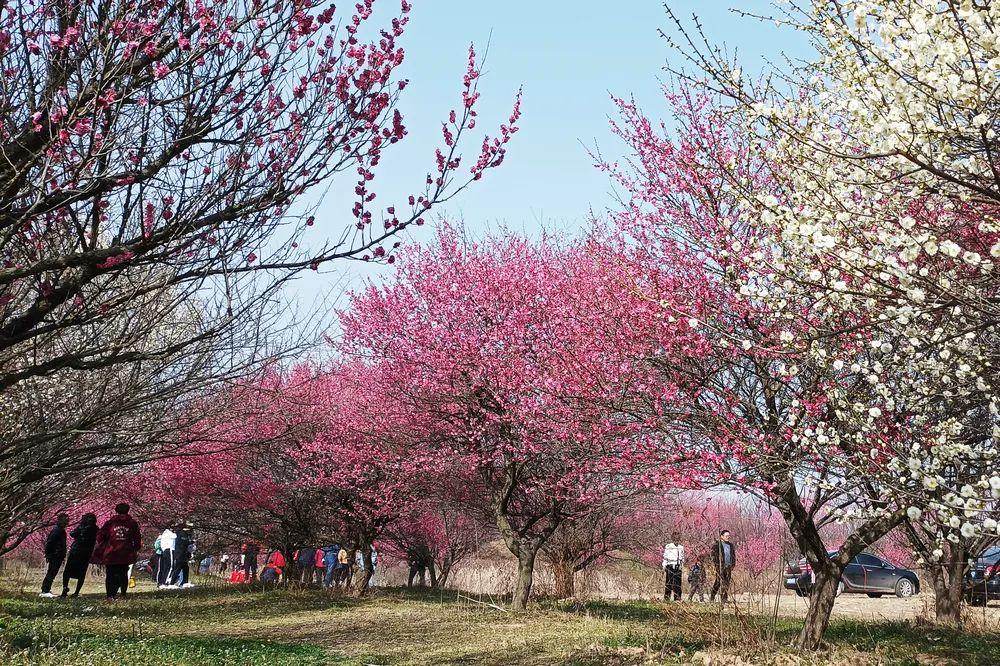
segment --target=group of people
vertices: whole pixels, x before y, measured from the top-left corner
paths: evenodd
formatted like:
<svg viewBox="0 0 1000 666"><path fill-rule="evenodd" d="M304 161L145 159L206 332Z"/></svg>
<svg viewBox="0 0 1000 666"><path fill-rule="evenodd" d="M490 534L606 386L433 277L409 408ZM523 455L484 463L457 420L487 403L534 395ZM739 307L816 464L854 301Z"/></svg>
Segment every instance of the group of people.
<svg viewBox="0 0 1000 666"><path fill-rule="evenodd" d="M122 503L115 506L115 514L99 527L95 513L85 513L78 524L68 536L69 515L63 513L59 514L55 525L47 536L44 547L46 566L40 596L44 598L56 598L51 589L60 568L63 568L63 588L61 597L78 596L86 578L89 564L104 565L106 577L106 594L108 602L126 596L129 587L130 569L136 562L141 545L141 537L138 523L129 514L129 504ZM76 579L75 591L70 595L69 581ZM73 538L72 544L67 548L68 538Z"/></svg>
<svg viewBox="0 0 1000 666"><path fill-rule="evenodd" d="M291 554L298 571L297 580L304 584L318 584L328 588L348 583L351 575L350 552L338 542L324 547L302 547ZM234 566L230 578L230 582L242 582L256 580L261 550L260 544L249 542L242 545L240 555L241 565L238 569ZM272 582L289 581L286 558L281 550L275 549L266 556L264 566L260 573L260 580L265 583ZM218 574L225 575L229 568L230 558L228 554L220 556ZM371 552L372 567L378 566L378 552L373 544ZM356 554L356 565L360 568L364 568L363 555L359 550Z"/></svg>
<svg viewBox="0 0 1000 666"><path fill-rule="evenodd" d="M142 545L139 525L129 514L129 506L123 503L116 506L114 515L99 527L95 513L85 513L76 527L68 534L69 516L64 513L58 515L55 525L47 536L44 547L46 570L42 583L40 597L56 598L51 589L59 570L63 568L63 597L80 595L90 564L103 565L106 575L106 592L108 602L127 595L132 573ZM192 522L168 526L155 540L147 570L160 589L192 588L190 566L197 549ZM349 583L351 575L350 552L338 542L321 548L305 547L294 552L293 561L297 566L299 582L321 584L328 588ZM239 569L233 566L233 582L257 580L261 545L249 541L241 546ZM262 583L288 581L284 553L276 549L267 555L260 577ZM225 574L230 568L230 556L226 554L219 559L219 574ZM378 552L373 545L371 552L372 567L378 564ZM356 554L356 566L364 568L363 555L359 550ZM75 590L70 594L70 582L76 579Z"/></svg>
<svg viewBox="0 0 1000 666"><path fill-rule="evenodd" d="M129 514L129 504L122 503L115 506L115 514L99 527L95 513L85 513L76 527L67 535L69 516L64 513L58 515L56 524L48 534L44 547L46 566L40 596L46 598L57 597L50 591L59 571L63 567L63 597L79 595L90 564L104 565L106 575L106 593L108 602L127 595L131 567L135 565L142 544L139 525ZM159 588L175 589L193 587L190 578L190 560L197 549L190 522L166 528L155 541L151 569ZM300 583L316 583L328 588L349 583L351 573L350 552L338 543L323 547L303 547L293 553L293 560L298 567ZM736 564L736 547L728 530L722 529L708 555L715 574L715 581L710 593L711 603L719 594L723 603L727 602L732 572ZM679 533L673 532L663 551L664 600L683 600L682 580L685 563L685 549ZM257 577L258 559L262 547L249 541L241 546L241 571L234 568L234 576L239 572L241 581L254 581ZM274 550L267 557L260 578L262 582L288 581L285 558L280 550ZM706 574L703 555L691 566L688 573L689 601L697 594L703 602ZM418 575L423 583L422 558L410 557L409 586ZM229 555L220 557L220 575L229 569ZM371 563L374 568L378 562L378 553L374 545L371 550ZM356 566L364 568L363 553L356 552ZM70 582L76 579L76 589L70 595ZM68 538L72 538L72 545L67 548Z"/></svg>
<svg viewBox="0 0 1000 666"><path fill-rule="evenodd" d="M723 528L710 551L709 556L715 575L715 581L710 593L710 602L714 602L717 595L721 595L721 600L724 604L728 599L732 571L736 564L736 546L731 540L731 533ZM671 541L664 546L662 562L665 577L664 590L664 600L669 601L674 600L681 601L683 597L682 581L685 562L685 549L678 532L672 532ZM707 576L704 562L706 558L702 556L690 567L688 575L689 590L688 601L692 601L696 593L699 597L699 601L704 602L704 590Z"/></svg>
<svg viewBox="0 0 1000 666"><path fill-rule="evenodd" d="M193 524L188 522L181 525L175 525L168 527L158 536L153 546L153 556L150 561L151 571L159 589L168 589L189 588L195 586L190 581L190 561L197 549L193 534Z"/></svg>

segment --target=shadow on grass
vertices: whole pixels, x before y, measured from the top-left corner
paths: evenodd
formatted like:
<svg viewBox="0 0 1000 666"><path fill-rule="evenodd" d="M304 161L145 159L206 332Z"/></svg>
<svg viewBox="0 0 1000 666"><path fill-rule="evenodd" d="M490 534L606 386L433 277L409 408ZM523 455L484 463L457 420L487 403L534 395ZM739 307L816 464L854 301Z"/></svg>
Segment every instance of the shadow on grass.
<svg viewBox="0 0 1000 666"><path fill-rule="evenodd" d="M115 616L123 618L155 621L182 615L189 620L223 618L228 614L238 615L245 618L264 618L275 615L309 611L352 607L365 601L317 589L263 589L259 584L235 586L231 588L196 588L184 590L154 590L129 593L127 600L106 604L102 595L86 595L76 599L40 599L33 595L19 595L5 594L0 597L0 615L8 615L20 618L73 617L92 617Z"/></svg>

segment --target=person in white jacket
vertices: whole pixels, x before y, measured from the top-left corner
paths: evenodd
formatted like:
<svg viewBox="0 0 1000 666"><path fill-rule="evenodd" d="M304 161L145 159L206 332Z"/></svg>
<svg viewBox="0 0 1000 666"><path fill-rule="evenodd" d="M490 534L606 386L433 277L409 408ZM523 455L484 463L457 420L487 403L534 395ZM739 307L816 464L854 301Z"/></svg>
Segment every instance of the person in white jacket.
<svg viewBox="0 0 1000 666"><path fill-rule="evenodd" d="M172 529L168 527L163 531L154 544L154 550L159 550L160 554L157 576L158 588L176 588L172 581L177 569L178 564L175 550L177 535Z"/></svg>
<svg viewBox="0 0 1000 666"><path fill-rule="evenodd" d="M678 601L682 600L682 571L684 560L684 547L680 542L680 534L674 531L671 535L671 541L665 545L663 553L662 566L665 573L664 600L669 601L674 599Z"/></svg>

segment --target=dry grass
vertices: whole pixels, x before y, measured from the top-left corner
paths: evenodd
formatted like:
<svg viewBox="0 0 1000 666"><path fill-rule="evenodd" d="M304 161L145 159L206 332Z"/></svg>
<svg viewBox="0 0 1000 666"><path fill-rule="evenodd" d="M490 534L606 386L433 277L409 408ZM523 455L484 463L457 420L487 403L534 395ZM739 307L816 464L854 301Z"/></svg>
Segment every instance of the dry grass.
<svg viewBox="0 0 1000 666"><path fill-rule="evenodd" d="M474 598L460 593L379 589L368 599L359 601L314 590L250 590L216 583L192 590L157 592L145 583L129 603L104 606L94 594L75 601L46 601L9 589L0 598L0 662L50 664L251 664L258 666L273 664L478 664L498 666L556 664L706 664L785 664L1000 664L1000 642L991 630L960 634L904 622L838 620L830 627L830 652L803 658L787 647L800 626L798 619L777 617L741 606L673 605L644 601L539 602L529 613L517 614L492 607L497 597ZM97 579L85 589L95 593L103 582Z"/></svg>

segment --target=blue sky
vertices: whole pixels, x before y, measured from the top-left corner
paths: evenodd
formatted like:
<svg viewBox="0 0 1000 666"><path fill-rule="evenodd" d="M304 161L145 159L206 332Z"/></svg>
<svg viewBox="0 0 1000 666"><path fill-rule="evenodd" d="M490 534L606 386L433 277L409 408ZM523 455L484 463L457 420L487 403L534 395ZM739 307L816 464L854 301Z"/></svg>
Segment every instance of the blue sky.
<svg viewBox="0 0 1000 666"><path fill-rule="evenodd" d="M440 139L440 123L458 103L468 44L490 48L481 85L480 128L493 129L508 116L515 90L522 85L524 92L522 130L515 136L505 164L437 213L461 221L474 233L504 227L533 235L544 228L572 231L585 227L590 209L600 212L612 204L610 180L595 168L585 148L597 146L607 158L622 156L623 148L608 130L608 117L616 112L609 96L634 96L650 116L660 117L664 110L660 90L667 61L681 65L680 55L670 49L658 31L672 26L661 2L654 0L414 0L411 20L402 43L407 52L402 74L411 80L401 104L410 133L405 142L386 152L376 183L382 205L401 200L421 184ZM691 14L697 13L710 39L738 51L746 73L762 69L765 58L779 61L783 52L798 56L806 52L801 38L789 30L732 14L730 7L770 15L771 3L761 0L667 0L673 11L690 23ZM357 285L365 276L389 275L391 268L375 268L347 261L299 282L303 295ZM349 178L336 184L326 193L315 230L344 228L353 183ZM426 226L404 236L405 243L430 238L432 231ZM479 136L465 146L467 156L477 152ZM383 0L384 12L399 5L392 0Z"/></svg>

